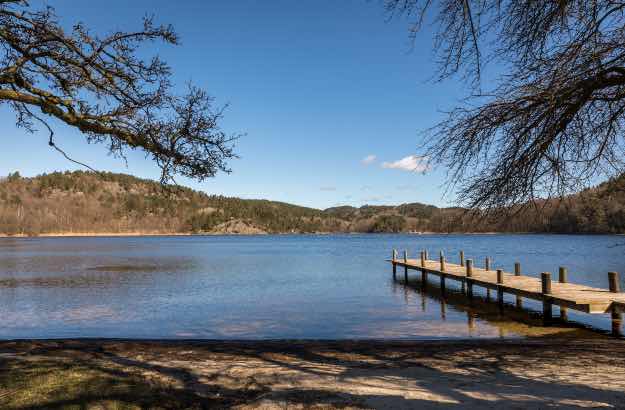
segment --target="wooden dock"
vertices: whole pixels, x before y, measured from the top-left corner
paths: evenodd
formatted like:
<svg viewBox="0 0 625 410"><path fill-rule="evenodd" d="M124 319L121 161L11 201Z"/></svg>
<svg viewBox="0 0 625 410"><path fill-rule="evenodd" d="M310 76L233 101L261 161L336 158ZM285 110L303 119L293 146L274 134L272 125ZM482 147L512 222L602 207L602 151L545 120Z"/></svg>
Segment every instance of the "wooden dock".
<svg viewBox="0 0 625 410"><path fill-rule="evenodd" d="M609 289L596 288L568 282L566 268L560 268L557 280L552 280L550 272L542 272L540 278L522 275L519 262L515 264L515 273L509 273L500 269L492 270L489 257L485 259L484 268L475 267L471 259L464 259L464 252L460 251L460 264L448 263L441 251L438 261L427 259L427 251L422 251L419 259L410 259L405 251L402 259L397 257L395 249L390 260L393 267L393 275L397 275L397 267L403 267L406 280L409 269L421 271L421 280L425 283L429 274L435 275L439 278L441 291L445 292L445 281L449 279L460 282L468 297L473 297L473 287L478 286L497 292L496 300L503 309L504 294L517 295L517 306L521 306L523 297L543 302L543 313L546 320L551 320L553 304L559 306L562 318L566 319L567 310L571 309L591 314L612 313L612 328L614 333L620 334L622 315L625 310L625 293L620 290L618 274L614 272L608 272Z"/></svg>

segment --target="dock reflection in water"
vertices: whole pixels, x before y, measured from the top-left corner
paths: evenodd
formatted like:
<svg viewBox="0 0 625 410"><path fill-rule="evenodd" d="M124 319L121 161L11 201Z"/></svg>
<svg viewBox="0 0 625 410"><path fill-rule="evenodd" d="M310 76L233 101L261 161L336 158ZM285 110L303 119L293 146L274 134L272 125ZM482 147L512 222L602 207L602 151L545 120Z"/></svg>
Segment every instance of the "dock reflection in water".
<svg viewBox="0 0 625 410"><path fill-rule="evenodd" d="M503 310L492 298L489 292L485 289L481 292L476 290L472 298L467 297L462 285L455 286L448 281L443 292L437 281L427 281L422 284L420 275L415 272L405 280L401 274L392 280L394 293L403 292L405 301L409 303L411 293L419 299L417 305L423 313L428 309L439 309L441 322L445 322L448 310L464 313L466 317L466 325L464 330L467 336L485 336L505 338L558 338L562 337L587 338L603 337L607 332L589 325L573 321L566 321L556 318L546 325L542 314L537 310L540 305L530 301L525 303L526 308L520 307L517 303L517 298L509 296L505 298ZM434 301L438 306L431 306Z"/></svg>

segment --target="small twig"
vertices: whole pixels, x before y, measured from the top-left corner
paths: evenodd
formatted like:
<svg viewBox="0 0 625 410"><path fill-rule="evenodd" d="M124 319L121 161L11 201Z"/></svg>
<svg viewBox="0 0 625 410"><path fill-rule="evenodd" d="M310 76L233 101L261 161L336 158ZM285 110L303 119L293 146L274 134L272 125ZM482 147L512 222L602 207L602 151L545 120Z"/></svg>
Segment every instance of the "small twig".
<svg viewBox="0 0 625 410"><path fill-rule="evenodd" d="M94 173L101 173L90 166L86 164L76 160L70 157L60 148L51 140L50 140L48 144L60 153L68 160L84 167L94 172Z"/></svg>
<svg viewBox="0 0 625 410"><path fill-rule="evenodd" d="M49 138L48 145L56 150L68 160L79 165L84 167L94 172L95 173L101 173L88 165L72 158L63 150L59 147L58 147L54 141L54 132L47 122L38 116L33 113L24 105L23 106L24 110L32 117L39 121L41 123L48 129L49 133Z"/></svg>

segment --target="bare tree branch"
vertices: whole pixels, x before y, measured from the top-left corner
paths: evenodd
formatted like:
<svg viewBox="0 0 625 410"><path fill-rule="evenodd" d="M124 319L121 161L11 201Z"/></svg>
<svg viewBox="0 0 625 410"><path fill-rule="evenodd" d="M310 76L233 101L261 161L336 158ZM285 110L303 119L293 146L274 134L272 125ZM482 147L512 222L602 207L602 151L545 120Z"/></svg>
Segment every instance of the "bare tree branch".
<svg viewBox="0 0 625 410"><path fill-rule="evenodd" d="M436 3L420 0L386 0L387 11L416 16L419 28L426 19L438 27L435 42L440 58L439 79L458 74L471 77L474 84L480 84L482 61L495 62L508 71L488 93L478 92L468 98L464 104L448 112L446 119L425 133L422 149L432 162L449 168L449 183L457 189L459 201L465 205L490 210L507 206L511 207L541 198L561 197L599 178L617 175L625 171L624 156L625 85L625 1L577 0L552 1L548 0L442 0ZM484 49L489 50L484 57L480 52Z"/></svg>
<svg viewBox="0 0 625 410"><path fill-rule="evenodd" d="M171 93L171 68L156 56L146 60L138 57L139 47L146 42L161 41L171 44L178 44L178 38L171 26L155 25L152 18L146 17L140 30L132 32L114 32L103 37L92 34L81 24L75 24L69 34L61 27L52 8L33 10L26 1L12 0L0 0L0 101L11 105L16 112L18 124L25 124L29 117L36 119L50 129L48 124L26 107L36 108L43 114L57 119L86 133L88 142L106 143L110 151L122 155L125 149L141 149L161 167L163 182L170 181L177 174L201 180L213 176L219 171L230 172L226 161L236 157L232 147L238 135L228 135L219 128L224 108L214 108L213 99L204 91L189 85L186 95L178 96ZM68 156L52 143L63 155Z"/></svg>

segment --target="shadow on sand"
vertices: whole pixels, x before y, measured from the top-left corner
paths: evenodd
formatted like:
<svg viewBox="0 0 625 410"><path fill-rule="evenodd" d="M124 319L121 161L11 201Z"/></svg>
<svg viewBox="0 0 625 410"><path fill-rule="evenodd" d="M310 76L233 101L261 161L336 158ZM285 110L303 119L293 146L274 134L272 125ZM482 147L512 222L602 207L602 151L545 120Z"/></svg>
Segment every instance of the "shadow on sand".
<svg viewBox="0 0 625 410"><path fill-rule="evenodd" d="M521 342L459 342L272 341L259 342L78 340L50 341L18 341L1 343L0 407L8 409L111 408L218 408L238 406L248 407L359 408L440 408L447 407L490 408L499 405L521 408L561 407L565 408L622 406L625 401L625 344L620 340L578 341L569 343L547 342L538 339Z"/></svg>

